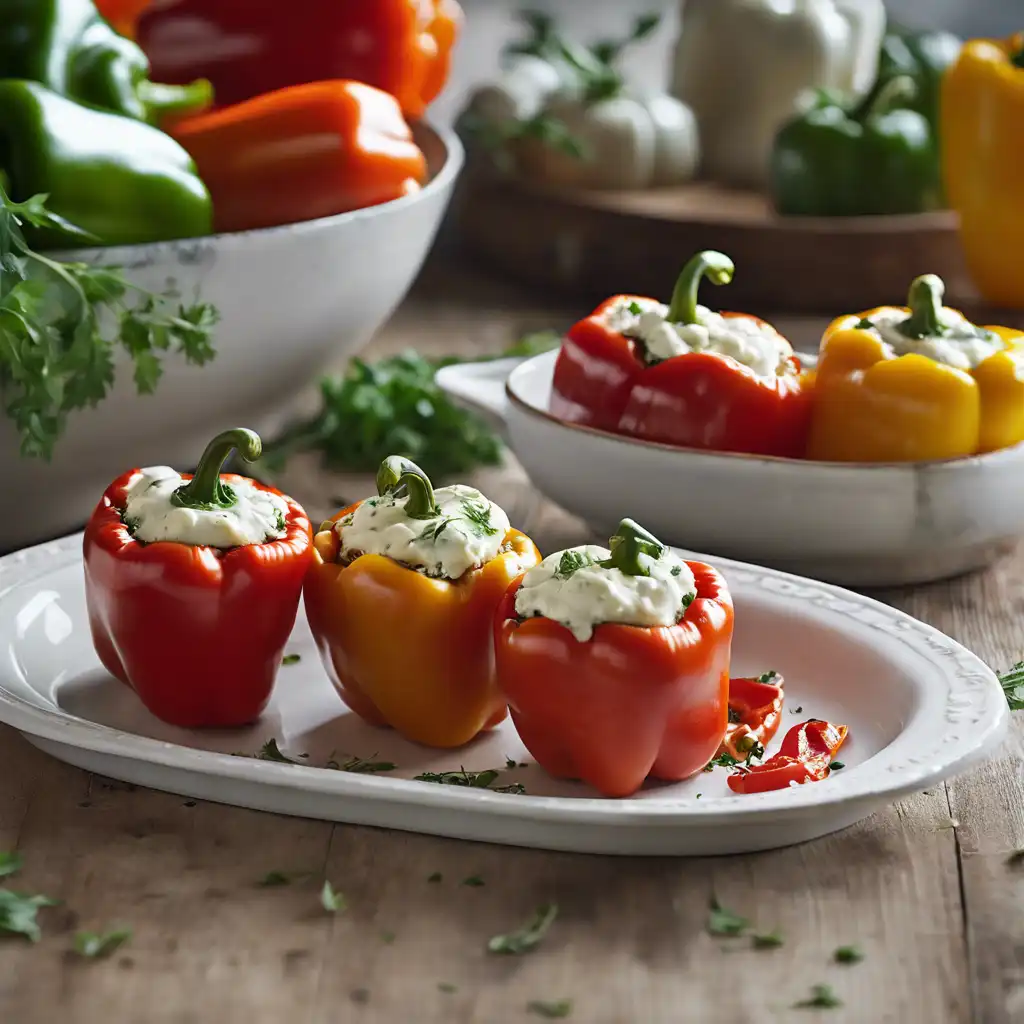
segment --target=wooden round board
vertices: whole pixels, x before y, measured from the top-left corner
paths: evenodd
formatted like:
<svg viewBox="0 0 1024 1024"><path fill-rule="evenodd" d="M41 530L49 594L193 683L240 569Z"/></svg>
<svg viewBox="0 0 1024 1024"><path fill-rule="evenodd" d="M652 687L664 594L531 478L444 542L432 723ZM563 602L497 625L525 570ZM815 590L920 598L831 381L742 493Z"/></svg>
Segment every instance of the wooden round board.
<svg viewBox="0 0 1024 1024"><path fill-rule="evenodd" d="M467 171L456 195L454 217L461 240L476 257L511 277L548 288L555 287L594 301L624 291L668 298L681 265L697 250L711 248L726 252L736 263L735 281L705 297L713 307L763 313L781 310L832 316L884 304L902 304L911 279L922 273L938 273L947 284L947 304L974 307L979 303L962 258L955 214L949 211L886 217L836 218L781 217L774 212L765 196L702 182L674 188L631 192L573 190L536 185L472 168Z"/></svg>

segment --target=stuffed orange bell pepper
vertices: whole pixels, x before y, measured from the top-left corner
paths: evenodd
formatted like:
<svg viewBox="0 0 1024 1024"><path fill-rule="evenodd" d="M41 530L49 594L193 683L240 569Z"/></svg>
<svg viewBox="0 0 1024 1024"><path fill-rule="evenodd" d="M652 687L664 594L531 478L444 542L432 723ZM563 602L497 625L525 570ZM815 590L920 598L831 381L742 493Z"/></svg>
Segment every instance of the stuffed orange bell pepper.
<svg viewBox="0 0 1024 1024"><path fill-rule="evenodd" d="M713 312L697 304L698 288L705 275L718 285L731 281L734 263L721 253L706 250L693 257L682 271L668 307L648 298L626 294L613 297L567 331L554 371L551 412L563 420L652 441L704 449L794 457L803 456L810 404L800 366L788 341L763 320L745 314Z"/></svg>
<svg viewBox="0 0 1024 1024"><path fill-rule="evenodd" d="M397 99L407 117L418 118L441 91L448 77L452 51L461 28L462 12L456 0L292 0L162 0L145 10L138 21L137 36L159 81L184 84L198 77L211 80L218 105L234 104L290 86L332 79L353 79L384 89Z"/></svg>
<svg viewBox="0 0 1024 1024"><path fill-rule="evenodd" d="M818 720L811 720L793 727L784 738L780 751L763 763L740 769L729 776L726 783L733 792L746 794L785 789L791 786L820 781L828 777L831 772L834 755L847 737L849 727Z"/></svg>
<svg viewBox="0 0 1024 1024"><path fill-rule="evenodd" d="M829 461L890 462L951 459L1002 448L1024 441L1024 333L1002 327L979 327L969 322L958 312L942 305L943 282L933 274L917 278L910 287L908 307L881 307L833 321L821 340L808 453L809 458Z"/></svg>
<svg viewBox="0 0 1024 1024"><path fill-rule="evenodd" d="M941 132L943 173L948 202L959 214L961 239L970 273L981 294L994 305L1024 308L1024 263L1018 254L1024 227L1024 188L1021 170L1024 160L1024 31L1002 41L980 39L967 42L943 80L941 96Z"/></svg>
<svg viewBox="0 0 1024 1024"><path fill-rule="evenodd" d="M296 616L303 580L312 555L310 525L302 508L289 498L253 480L219 471L234 448L249 462L260 456L260 438L251 431L239 428L219 435L209 444L193 477L163 466L130 470L112 483L95 510L84 533L85 594L94 645L102 663L111 674L131 687L154 715L171 724L188 728L241 726L256 720L267 702Z"/></svg>
<svg viewBox="0 0 1024 1024"><path fill-rule="evenodd" d="M434 490L424 472L406 459L391 457L383 463L377 477L378 495L340 511L316 533L314 561L304 587L306 612L328 675L347 704L368 723L391 726L411 740L441 749L460 746L505 719L507 708L495 682L492 625L495 610L512 580L541 559L531 540L510 526L504 512L472 487L457 485Z"/></svg>
<svg viewBox="0 0 1024 1024"><path fill-rule="evenodd" d="M416 144L395 100L385 92L357 82L329 81L290 88L172 124L166 130L189 152L213 200L215 230L225 232L262 228L318 218L388 202L419 190L427 174L425 157Z"/></svg>
<svg viewBox="0 0 1024 1024"><path fill-rule="evenodd" d="M730 594L722 577L708 564L682 561L651 534L625 519L607 549L591 545L552 554L511 586L496 614L494 632L498 679L522 741L543 768L555 777L581 779L606 796L622 797L637 791L647 777L678 781L703 769L720 745L727 723L730 656L734 616Z"/></svg>

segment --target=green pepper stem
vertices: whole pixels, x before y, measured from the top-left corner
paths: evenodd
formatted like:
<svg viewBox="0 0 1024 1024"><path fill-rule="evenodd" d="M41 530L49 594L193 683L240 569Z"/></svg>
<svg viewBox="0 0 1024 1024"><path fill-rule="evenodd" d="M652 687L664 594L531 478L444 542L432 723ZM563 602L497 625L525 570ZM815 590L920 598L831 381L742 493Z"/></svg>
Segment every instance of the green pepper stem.
<svg viewBox="0 0 1024 1024"><path fill-rule="evenodd" d="M615 535L610 538L609 545L612 557L600 564L606 568L617 568L626 575L637 576L650 576L650 563L658 559L665 551L665 545L652 534L631 519L622 519Z"/></svg>
<svg viewBox="0 0 1024 1024"><path fill-rule="evenodd" d="M913 79L908 75L900 75L886 81L881 82L866 95L864 99L851 113L851 119L858 121L863 121L868 118L883 115L898 107L905 106L917 98L919 91Z"/></svg>
<svg viewBox="0 0 1024 1024"><path fill-rule="evenodd" d="M246 462L253 462L260 457L262 449L261 439L255 432L246 428L234 428L218 435L209 443L191 480L174 491L171 498L173 504L179 507L201 510L214 510L232 507L238 501L233 489L221 480L221 472L224 464L233 450L237 450Z"/></svg>
<svg viewBox="0 0 1024 1024"><path fill-rule="evenodd" d="M209 107L213 99L213 87L207 79L199 79L186 85L169 85L142 80L136 84L137 99L145 106L147 119L150 123L158 126L162 118L171 114L197 113Z"/></svg>
<svg viewBox="0 0 1024 1024"><path fill-rule="evenodd" d="M915 278L910 287L908 297L909 316L899 325L899 331L907 337L916 339L940 336L945 330L941 320L942 301L944 293L944 282L937 275L929 274Z"/></svg>
<svg viewBox="0 0 1024 1024"><path fill-rule="evenodd" d="M700 283L705 276L716 285L726 285L732 280L735 268L731 259L720 252L709 250L698 253L685 265L677 280L671 299L667 320L672 323L693 324L697 323L697 300Z"/></svg>
<svg viewBox="0 0 1024 1024"><path fill-rule="evenodd" d="M376 476L378 495L394 494L396 497L409 496L404 510L411 519L430 519L439 516L440 510L436 503L433 489L430 479L421 468L411 461L399 456L390 456L383 461Z"/></svg>

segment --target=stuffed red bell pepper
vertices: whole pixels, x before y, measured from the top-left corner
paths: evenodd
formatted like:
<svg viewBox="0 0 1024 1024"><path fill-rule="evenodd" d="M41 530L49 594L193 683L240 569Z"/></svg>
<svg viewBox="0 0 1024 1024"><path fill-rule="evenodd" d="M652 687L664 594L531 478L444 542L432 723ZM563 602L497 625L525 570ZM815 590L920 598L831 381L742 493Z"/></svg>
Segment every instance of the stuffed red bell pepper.
<svg viewBox="0 0 1024 1024"><path fill-rule="evenodd" d="M456 0L296 0L288 4L277 0L161 0L147 8L139 18L135 36L149 58L155 80L185 84L200 76L212 82L217 105L230 105L290 86L336 79L351 79L373 85L394 95L408 117L418 118L442 90L448 76L451 54L461 28L462 12Z"/></svg>
<svg viewBox="0 0 1024 1024"><path fill-rule="evenodd" d="M718 748L726 728L733 608L727 585L712 566L680 560L655 537L630 520L623 520L608 550L592 545L554 553L510 585L494 621L498 684L508 701L519 736L540 765L555 777L581 779L608 797L633 794L648 777L677 781L702 770Z"/></svg>
<svg viewBox="0 0 1024 1024"><path fill-rule="evenodd" d="M727 783L732 791L738 793L756 793L788 788L792 785L820 781L828 777L835 754L846 738L849 727L812 719L791 728L784 739L779 753L760 764L742 769L729 776Z"/></svg>
<svg viewBox="0 0 1024 1024"><path fill-rule="evenodd" d="M806 445L810 411L809 387L790 343L767 322L746 314L713 312L696 303L700 281L706 276L719 285L730 282L734 269L731 259L720 253L708 250L695 255L681 272L668 307L651 298L632 295L613 296L568 331L555 366L551 411L561 419L646 440L693 448L801 458Z"/></svg>
<svg viewBox="0 0 1024 1024"><path fill-rule="evenodd" d="M111 484L92 515L83 538L87 606L94 645L103 664L110 673L132 688L154 716L181 727L225 727L245 725L257 719L268 701L287 640L295 620L302 584L312 553L310 524L302 508L281 492L244 477L219 472L233 449L248 462L260 457L261 441L254 432L239 427L218 435L207 448L193 477L164 466L130 470Z"/></svg>
<svg viewBox="0 0 1024 1024"><path fill-rule="evenodd" d="M778 672L770 671L756 678L744 677L731 678L729 682L728 713L728 725L717 755L728 754L738 761L746 760L754 750L754 756L759 756L774 736L780 723L784 696L783 691L784 679Z"/></svg>

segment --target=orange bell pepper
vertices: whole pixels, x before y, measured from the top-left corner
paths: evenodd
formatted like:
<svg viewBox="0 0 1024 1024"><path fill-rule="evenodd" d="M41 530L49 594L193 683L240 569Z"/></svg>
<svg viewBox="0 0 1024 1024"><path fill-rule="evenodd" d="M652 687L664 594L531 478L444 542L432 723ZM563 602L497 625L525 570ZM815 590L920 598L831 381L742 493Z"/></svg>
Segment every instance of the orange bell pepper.
<svg viewBox="0 0 1024 1024"><path fill-rule="evenodd" d="M717 756L728 754L738 761L744 761L758 746L763 750L774 736L780 723L784 696L783 692L784 680L780 674L771 671L757 678L732 678L729 682L729 722Z"/></svg>
<svg viewBox="0 0 1024 1024"><path fill-rule="evenodd" d="M507 532L501 552L493 559L453 580L431 577L379 554L362 554L347 564L339 563L341 520L356 509L359 503L339 511L314 537L314 561L305 581L304 597L307 616L328 675L348 707L371 724L390 726L412 741L439 748L459 747L506 718L507 707L496 683L491 629L495 611L512 580L541 560L531 539L513 528ZM377 477L381 494L409 485L414 473L431 488L421 470L402 460L405 473Z"/></svg>
<svg viewBox="0 0 1024 1024"><path fill-rule="evenodd" d="M100 13L120 35L129 38L133 38L136 24L140 15L150 4L153 0L95 0L96 6Z"/></svg>
<svg viewBox="0 0 1024 1024"><path fill-rule="evenodd" d="M332 79L353 79L384 89L396 98L407 117L419 118L440 92L448 78L452 51L464 20L457 0L297 0L291 4L270 0L162 0L144 12L138 23L137 36L151 63L154 80L185 84L201 77L212 81L217 104L228 105L291 86Z"/></svg>
<svg viewBox="0 0 1024 1024"><path fill-rule="evenodd" d="M425 156L415 143L395 99L381 90L353 81L328 81L284 89L240 104L180 121L166 129L190 154L213 199L215 231L223 232L248 230L314 219L388 202L417 191L427 175Z"/></svg>

